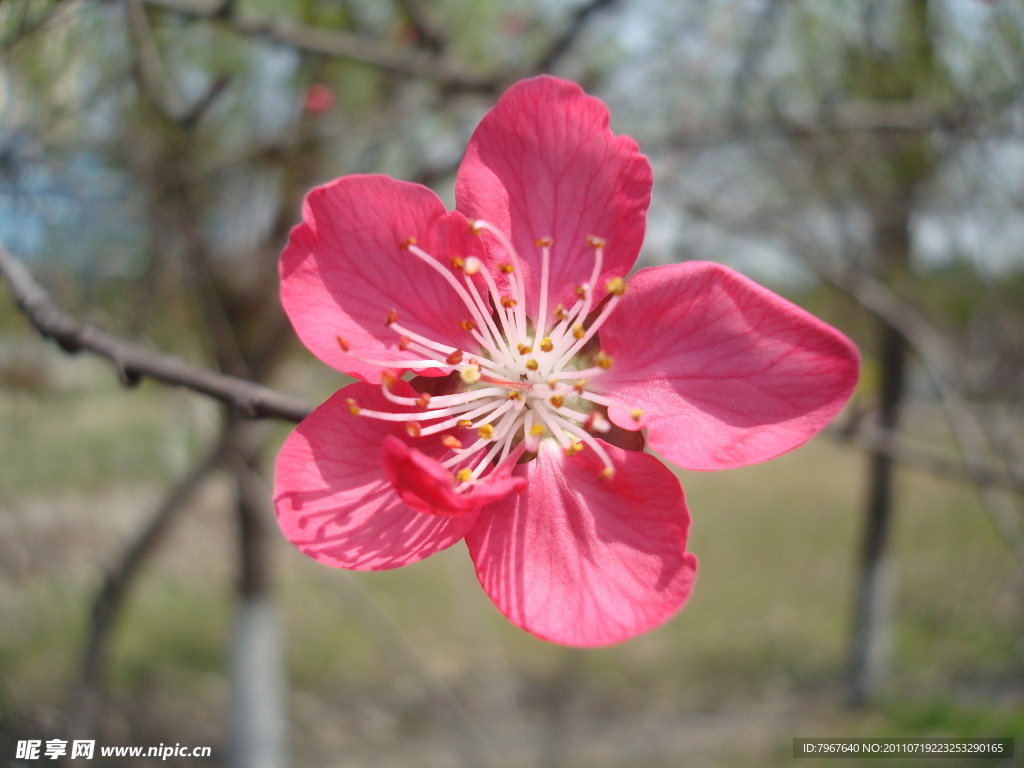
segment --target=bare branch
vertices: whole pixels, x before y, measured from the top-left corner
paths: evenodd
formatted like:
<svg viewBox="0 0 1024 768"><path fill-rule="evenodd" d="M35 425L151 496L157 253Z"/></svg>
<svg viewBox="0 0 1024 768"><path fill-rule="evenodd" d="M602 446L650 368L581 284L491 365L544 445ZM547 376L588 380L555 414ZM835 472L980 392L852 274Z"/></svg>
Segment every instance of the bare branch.
<svg viewBox="0 0 1024 768"><path fill-rule="evenodd" d="M170 384L187 388L230 405L246 418L274 418L295 422L300 421L312 411L312 406L305 401L282 394L248 380L218 373L192 365L177 357L153 351L138 344L127 342L95 327L81 322L62 310L25 267L0 247L0 272L7 281L20 308L35 328L44 336L52 338L67 352L88 351L111 360L125 385L133 385L145 376Z"/></svg>
<svg viewBox="0 0 1024 768"><path fill-rule="evenodd" d="M226 438L219 441L211 450L167 495L158 506L145 526L127 547L114 565L107 571L100 589L93 602L88 637L81 664L80 677L70 708L68 726L75 736L87 736L94 732L104 698L105 679L109 661L111 635L125 599L143 564L154 551L188 501L211 473L219 467L224 459L228 444Z"/></svg>
<svg viewBox="0 0 1024 768"><path fill-rule="evenodd" d="M886 456L898 464L954 481L967 483L984 488L1002 488L1024 493L1024 480L986 465L966 466L964 461L952 454L914 440L899 432L889 430L875 423L865 422L849 427L842 425L830 425L823 434L839 442L850 443L865 451Z"/></svg>
<svg viewBox="0 0 1024 768"><path fill-rule="evenodd" d="M415 30L420 42L433 51L439 53L443 51L447 42L445 36L431 14L428 5L422 0L398 0L399 5Z"/></svg>
<svg viewBox="0 0 1024 768"><path fill-rule="evenodd" d="M591 17L599 11L614 6L619 0L591 0L577 9L565 30L549 44L547 51L538 61L535 66L536 72L546 72L551 70L570 50Z"/></svg>
<svg viewBox="0 0 1024 768"><path fill-rule="evenodd" d="M345 32L300 25L240 11L229 3L201 4L184 0L142 0L145 4L190 17L210 20L222 19L233 29L243 34L264 38L283 45L310 53L356 61L400 74L433 80L459 90L489 92L497 88L500 80L470 73L457 63L444 56L411 46L400 47Z"/></svg>
<svg viewBox="0 0 1024 768"><path fill-rule="evenodd" d="M163 114L172 120L179 121L185 117L187 108L162 62L145 9L139 0L127 0L125 6L125 15L129 36L134 53L133 67L140 90L146 93Z"/></svg>

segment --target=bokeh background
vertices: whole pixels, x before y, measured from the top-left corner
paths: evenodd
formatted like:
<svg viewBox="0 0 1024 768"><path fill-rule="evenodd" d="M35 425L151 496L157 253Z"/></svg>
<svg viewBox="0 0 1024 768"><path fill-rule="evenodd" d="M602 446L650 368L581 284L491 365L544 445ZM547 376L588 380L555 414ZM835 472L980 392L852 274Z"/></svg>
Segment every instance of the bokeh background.
<svg viewBox="0 0 1024 768"><path fill-rule="evenodd" d="M268 507L274 455L290 424L244 420L198 393L124 375L88 351L73 356L39 336L0 284L0 765L15 765L16 740L87 737L102 745L210 744L214 757L175 765L567 768L791 765L793 737L1014 736L1024 751L1024 9L1020 0L242 0L0 0L0 248L31 270L63 309L126 340L317 402L346 382L299 346L277 302L276 259L308 188L345 173L379 172L432 185L450 204L454 173L473 125L515 79L546 71L574 79L610 104L614 131L634 136L655 167L655 190L641 266L696 258L723 262L768 285L847 332L863 350L863 375L852 404L828 432L780 459L743 470L680 474L693 516L691 548L702 560L697 587L686 609L665 627L618 647L583 652L543 643L507 624L479 589L463 545L411 567L376 575L335 571L310 562L280 539Z"/></svg>

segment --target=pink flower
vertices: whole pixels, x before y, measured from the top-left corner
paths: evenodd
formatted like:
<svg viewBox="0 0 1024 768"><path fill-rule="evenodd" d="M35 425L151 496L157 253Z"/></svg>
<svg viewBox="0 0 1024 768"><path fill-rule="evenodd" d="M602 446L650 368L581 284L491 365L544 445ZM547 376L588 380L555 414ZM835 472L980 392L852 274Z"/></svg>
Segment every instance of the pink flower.
<svg viewBox="0 0 1024 768"><path fill-rule="evenodd" d="M282 302L302 342L326 363L361 380L340 390L293 431L278 458L275 502L285 536L309 556L331 566L370 570L392 568L420 560L465 538L483 589L512 622L543 639L588 647L621 641L667 621L691 592L697 564L686 548L689 518L681 485L672 471L643 449L645 441L669 461L689 469L724 469L766 460L805 443L842 408L857 381L858 351L841 333L737 273L717 264L692 262L642 270L625 283L641 247L652 184L651 167L632 139L610 133L606 107L571 82L540 76L514 85L477 127L458 175L454 213L426 188L380 176L347 176L313 190L281 260ZM397 377L400 370L418 374L410 382Z"/></svg>

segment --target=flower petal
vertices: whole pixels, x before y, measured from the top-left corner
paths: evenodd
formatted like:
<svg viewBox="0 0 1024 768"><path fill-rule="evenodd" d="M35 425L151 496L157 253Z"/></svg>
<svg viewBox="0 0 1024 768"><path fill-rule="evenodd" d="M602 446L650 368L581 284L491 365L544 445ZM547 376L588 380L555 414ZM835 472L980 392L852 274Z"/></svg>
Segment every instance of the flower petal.
<svg viewBox="0 0 1024 768"><path fill-rule="evenodd" d="M590 449L567 459L552 441L545 440L536 459L516 467L515 473L527 479L526 490L484 508L466 539L482 586L500 610L514 623L543 639L574 646L596 646L619 642L663 623L683 605L691 590L696 570L696 558L685 551L689 519L681 486L673 473L654 457L606 445L617 472L610 480L600 480L601 462Z"/></svg>
<svg viewBox="0 0 1024 768"><path fill-rule="evenodd" d="M430 514L464 514L500 499L514 491L520 491L525 483L523 478L509 476L507 472L502 477L493 472L470 491L456 493L454 476L435 459L411 447L392 435L383 439L382 454L385 471L398 495L409 507Z"/></svg>
<svg viewBox="0 0 1024 768"><path fill-rule="evenodd" d="M462 538L478 517L476 508L456 515L450 510L411 509L400 500L381 462L381 449L386 439L405 433L401 422L386 422L350 414L346 399L353 398L363 407L400 412L402 407L385 401L378 387L356 382L337 392L297 426L285 442L277 459L274 500L278 521L286 537L308 556L331 566L365 570L388 569L415 562L445 548ZM421 455L441 456L445 450L437 436L409 440ZM399 380L392 391L409 397L416 394L406 382Z"/></svg>
<svg viewBox="0 0 1024 768"><path fill-rule="evenodd" d="M848 401L858 378L859 356L855 345L840 332L777 295L722 265L702 261L640 270L629 282L621 303L600 331L601 348L614 359L614 366L590 385L596 391L643 410L649 445L672 462L689 469L710 470L741 466L769 459L798 446L822 429ZM626 428L639 428L621 408L610 408L610 420Z"/></svg>
<svg viewBox="0 0 1024 768"><path fill-rule="evenodd" d="M345 176L312 190L304 200L303 223L294 228L280 262L282 304L302 342L324 362L353 376L379 384L382 368L359 361L341 351L338 338L343 337L353 352L365 358L395 360L423 359L423 354L398 349L400 335L385 323L390 310L396 309L400 325L437 342L468 351L479 350L479 345L459 323L470 318L469 310L449 283L435 270L403 247L411 237L447 269L451 256L483 253L461 214L447 212L439 198L428 188L376 175Z"/></svg>
<svg viewBox="0 0 1024 768"><path fill-rule="evenodd" d="M527 289L527 315L536 319L541 278L541 249L535 244L539 238L552 237L549 316L558 301L570 306L575 302L574 287L589 280L594 264L594 252L587 244L588 234L606 239L604 265L595 296L595 306L605 294L605 284L611 276L624 277L635 262L642 243L653 181L650 165L632 138L611 134L608 111L602 101L586 95L577 84L545 75L512 85L476 128L458 172L456 187L457 209L471 219L485 219L507 234L523 260ZM490 234L480 235L488 240L490 266L509 259ZM495 274L500 284L506 276Z"/></svg>

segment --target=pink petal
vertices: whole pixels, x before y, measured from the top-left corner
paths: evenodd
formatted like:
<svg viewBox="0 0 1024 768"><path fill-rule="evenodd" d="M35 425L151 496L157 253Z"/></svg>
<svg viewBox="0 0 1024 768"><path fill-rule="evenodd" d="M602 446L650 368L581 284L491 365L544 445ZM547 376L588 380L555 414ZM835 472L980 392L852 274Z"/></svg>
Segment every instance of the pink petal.
<svg viewBox="0 0 1024 768"><path fill-rule="evenodd" d="M512 492L521 490L526 481L522 478L508 476L500 477L493 472L482 482L469 491L461 493L455 491L456 484L453 475L435 459L416 449L410 447L397 437L387 436L382 447L382 455L385 471L398 495L409 507L430 514L464 514L501 499Z"/></svg>
<svg viewBox="0 0 1024 768"><path fill-rule="evenodd" d="M410 237L447 267L453 255L482 254L481 245L469 232L468 224L459 213L447 213L441 200L426 187L375 175L354 175L341 178L310 191L303 206L303 223L294 228L280 262L282 304L302 342L323 361L345 373L377 383L383 368L361 362L342 352L338 338L345 339L353 352L365 358L395 360L423 359L422 353L398 350L400 335L385 323L389 310L397 310L399 323L412 331L452 347L474 352L480 347L459 322L470 318L469 310L443 277L403 247Z"/></svg>
<svg viewBox="0 0 1024 768"><path fill-rule="evenodd" d="M484 508L475 527L466 536L481 584L497 606L512 622L543 639L574 646L598 646L622 641L663 623L681 607L689 595L696 571L696 558L685 551L689 517L680 484L672 472L654 457L605 445L617 469L611 480L600 480L601 462L590 449L567 459L552 441L545 440L535 461L518 465L514 473L528 479L525 491Z"/></svg>
<svg viewBox="0 0 1024 768"><path fill-rule="evenodd" d="M288 436L277 459L274 500L278 521L286 537L308 556L331 566L365 570L388 569L415 562L445 548L462 538L478 517L475 508L456 515L449 509L432 509L422 503L419 510L411 509L399 499L381 461L382 444L390 437L404 436L404 424L351 415L346 400L353 397L364 408L397 411L403 407L386 402L378 387L357 382L340 390L311 414ZM409 440L420 455L440 457L446 452L437 436ZM394 393L413 397L414 391L405 381L398 381L393 389Z"/></svg>
<svg viewBox="0 0 1024 768"><path fill-rule="evenodd" d="M457 209L471 219L486 219L507 234L525 263L528 316L536 317L541 277L541 251L535 243L539 238L552 237L549 315L558 301L569 307L575 302L574 287L589 280L594 263L593 249L587 246L588 234L606 238L604 265L594 304L605 295L604 285L611 276L625 276L635 262L641 246L653 180L650 165L631 138L611 134L608 110L600 100L586 95L577 84L545 75L514 84L500 99L475 130L458 173L456 188ZM508 259L491 234L483 232L492 265Z"/></svg>
<svg viewBox="0 0 1024 768"><path fill-rule="evenodd" d="M769 459L801 445L825 426L848 401L858 378L859 356L855 345L840 332L777 295L724 266L702 261L641 270L630 280L622 302L599 332L602 349L615 360L612 369L591 384L595 390L645 411L642 424L648 428L648 444L671 462L689 469L708 470L741 466ZM610 408L611 421L628 428L638 428L626 411Z"/></svg>

